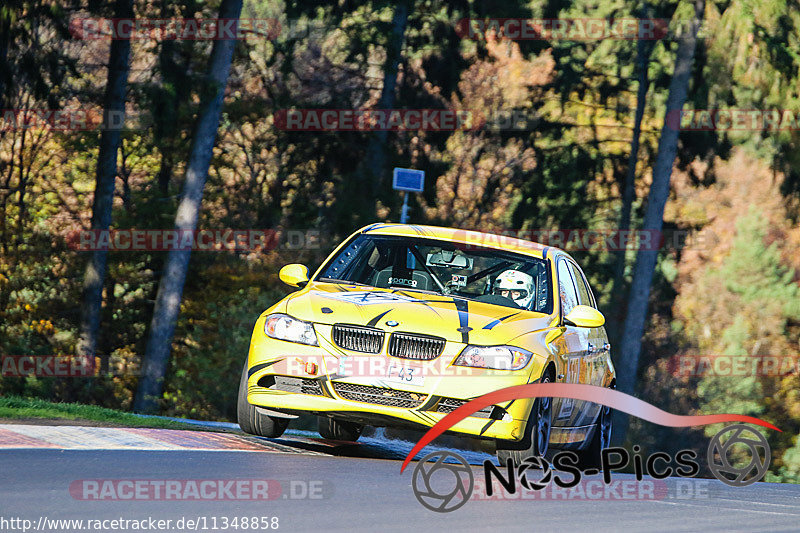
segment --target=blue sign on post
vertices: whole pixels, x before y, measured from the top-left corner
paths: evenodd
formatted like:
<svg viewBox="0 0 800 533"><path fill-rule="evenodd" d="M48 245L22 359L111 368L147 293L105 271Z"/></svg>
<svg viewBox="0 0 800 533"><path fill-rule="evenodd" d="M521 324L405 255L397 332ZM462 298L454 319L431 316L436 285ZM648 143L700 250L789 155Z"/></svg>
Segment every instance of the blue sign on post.
<svg viewBox="0 0 800 533"><path fill-rule="evenodd" d="M408 215L408 206L407 202L408 192L423 192L424 186L424 171L420 170L400 168L395 167L393 173L393 189L403 191L403 203L400 222L404 224L407 223Z"/></svg>
<svg viewBox="0 0 800 533"><path fill-rule="evenodd" d="M424 171L420 170L400 168L394 168L393 175L393 189L397 190L413 192L422 192L424 188L424 179L425 175Z"/></svg>

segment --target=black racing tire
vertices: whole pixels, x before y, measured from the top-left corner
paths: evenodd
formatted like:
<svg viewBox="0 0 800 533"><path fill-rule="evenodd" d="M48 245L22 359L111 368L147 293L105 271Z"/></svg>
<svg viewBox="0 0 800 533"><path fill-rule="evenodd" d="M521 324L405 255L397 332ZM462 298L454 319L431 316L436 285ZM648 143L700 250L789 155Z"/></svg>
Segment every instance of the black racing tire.
<svg viewBox="0 0 800 533"><path fill-rule="evenodd" d="M280 437L286 429L290 421L290 418L284 418L271 416L258 412L255 406L254 406L247 401L247 364L245 363L242 373L239 386L237 405L237 418L240 428L246 433L265 437L274 438Z"/></svg>
<svg viewBox="0 0 800 533"><path fill-rule="evenodd" d="M532 407L531 413L526 425L524 438L518 442L502 440L496 440L496 454L501 466L505 466L510 458L515 465L520 465L527 457L545 457L548 451L550 433L552 426L552 398L546 397L537 397ZM549 373L545 373L539 383L549 383L553 381Z"/></svg>
<svg viewBox="0 0 800 533"><path fill-rule="evenodd" d="M356 442L359 438L364 428L362 425L352 422L338 420L325 416L318 416L318 431L323 438L333 440Z"/></svg>
<svg viewBox="0 0 800 533"><path fill-rule="evenodd" d="M576 450L579 460L577 467L583 471L587 469L600 469L602 465L602 450L610 446L612 429L613 429L611 413L611 409L605 406L601 406L600 412L596 421L592 438L587 447L581 450Z"/></svg>

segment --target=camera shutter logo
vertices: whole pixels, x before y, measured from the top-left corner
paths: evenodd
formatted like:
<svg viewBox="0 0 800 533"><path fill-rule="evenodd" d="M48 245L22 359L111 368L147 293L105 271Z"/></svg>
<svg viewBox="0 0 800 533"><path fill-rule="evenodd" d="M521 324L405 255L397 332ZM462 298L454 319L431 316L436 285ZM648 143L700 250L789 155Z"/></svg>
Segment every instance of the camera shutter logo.
<svg viewBox="0 0 800 533"><path fill-rule="evenodd" d="M712 439L709 445L707 458L710 470L717 479L731 486L740 487L749 485L761 479L767 471L771 457L771 450L766 438L759 432L743 424L735 424L727 427L718 432ZM734 445L742 445L749 448L750 462L742 468L733 464L729 455ZM731 432L733 434L722 440L726 435Z"/></svg>
<svg viewBox="0 0 800 533"><path fill-rule="evenodd" d="M550 483L553 475L550 463L545 459L541 457L532 456L524 459L518 468L518 478L522 486L529 490L542 490ZM541 476L538 481L531 481L528 477L526 472L531 469L542 470Z"/></svg>
<svg viewBox="0 0 800 533"><path fill-rule="evenodd" d="M420 460L414 470L412 480L412 488L416 498L425 507L436 512L451 512L463 506L469 499L472 494L474 486L474 477L471 467L460 455L447 451L437 451L427 455ZM444 462L450 458L455 459L458 464Z"/></svg>

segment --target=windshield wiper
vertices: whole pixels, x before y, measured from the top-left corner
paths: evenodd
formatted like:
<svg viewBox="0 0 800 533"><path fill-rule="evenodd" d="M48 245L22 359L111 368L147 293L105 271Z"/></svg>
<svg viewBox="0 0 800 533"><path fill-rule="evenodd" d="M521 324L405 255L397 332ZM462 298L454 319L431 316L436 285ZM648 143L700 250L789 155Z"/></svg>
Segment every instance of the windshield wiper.
<svg viewBox="0 0 800 533"><path fill-rule="evenodd" d="M359 282L352 281L326 277L319 277L316 281L321 281L340 284L361 286L368 287L373 287L375 286Z"/></svg>
<svg viewBox="0 0 800 533"><path fill-rule="evenodd" d="M409 291L418 292L425 294L434 295L443 295L439 291L424 289L401 286L403 287L401 289L399 285L396 292L405 292Z"/></svg>

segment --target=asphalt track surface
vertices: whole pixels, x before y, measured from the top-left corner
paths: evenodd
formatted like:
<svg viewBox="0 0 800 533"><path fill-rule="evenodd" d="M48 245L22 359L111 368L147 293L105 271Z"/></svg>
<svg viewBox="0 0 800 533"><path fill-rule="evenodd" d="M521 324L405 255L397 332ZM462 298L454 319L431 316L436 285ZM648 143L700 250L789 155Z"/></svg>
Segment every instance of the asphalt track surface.
<svg viewBox="0 0 800 533"><path fill-rule="evenodd" d="M228 531L244 531L229 526L235 517L278 517L278 531L655 531L800 531L800 485L759 483L743 488L730 487L716 480L670 478L641 493L632 475L613 474L614 488L602 490L599 476L591 477L585 491L554 493L539 499L484 500L473 498L460 508L448 513L437 513L423 508L413 494L411 482L414 463L401 475L400 463L413 444L374 436L354 445L316 439L310 433L294 432L276 440L211 433L152 430L114 430L110 428L78 428L0 425L0 531L22 531L2 519L30 519L33 529L54 519L111 520L172 520L169 531L187 530L186 520L195 520L199 531L221 531L227 517ZM281 486L270 501L253 501L236 497L218 501L190 499L170 500L130 500L107 494L100 500L79 490L85 480L114 480L181 480L185 487L186 480L254 480L272 480ZM477 452L460 452L472 465L476 479L484 476L480 463L491 456ZM87 531L88 522L82 527L40 528L47 531ZM423 453L438 449L429 445ZM104 532L114 526L107 521Z"/></svg>

